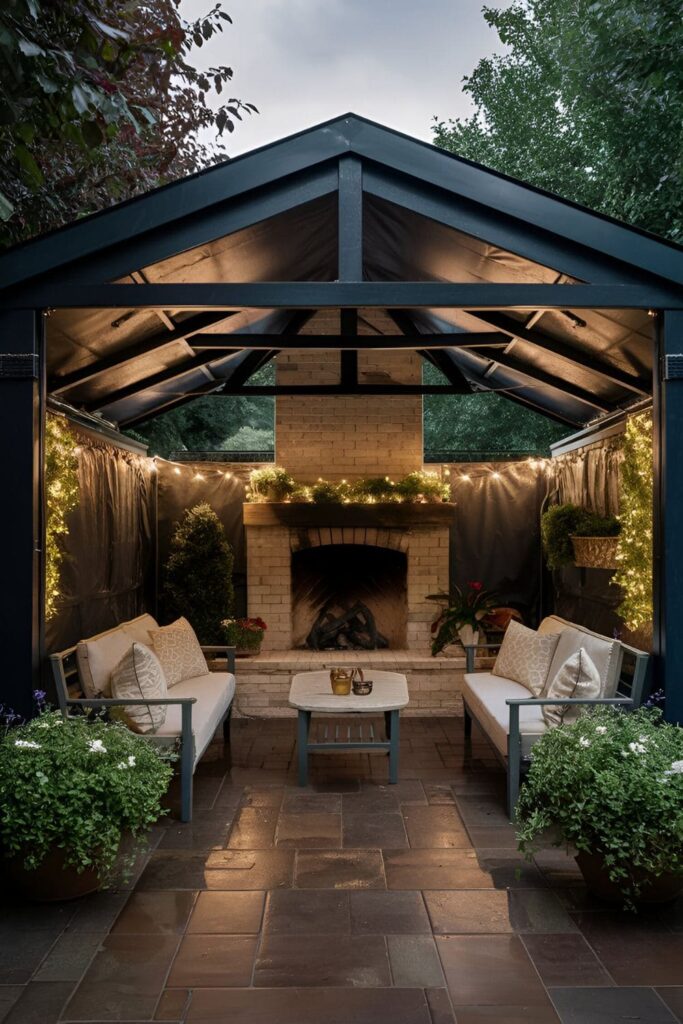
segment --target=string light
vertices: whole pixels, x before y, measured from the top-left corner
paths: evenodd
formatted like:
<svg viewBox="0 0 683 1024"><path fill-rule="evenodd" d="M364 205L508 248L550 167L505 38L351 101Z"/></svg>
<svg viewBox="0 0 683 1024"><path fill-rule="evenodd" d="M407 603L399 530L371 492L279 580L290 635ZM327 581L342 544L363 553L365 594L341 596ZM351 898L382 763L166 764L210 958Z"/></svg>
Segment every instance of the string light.
<svg viewBox="0 0 683 1024"><path fill-rule="evenodd" d="M173 469L174 474L179 475L181 475L181 472L180 468L176 466Z"/></svg>

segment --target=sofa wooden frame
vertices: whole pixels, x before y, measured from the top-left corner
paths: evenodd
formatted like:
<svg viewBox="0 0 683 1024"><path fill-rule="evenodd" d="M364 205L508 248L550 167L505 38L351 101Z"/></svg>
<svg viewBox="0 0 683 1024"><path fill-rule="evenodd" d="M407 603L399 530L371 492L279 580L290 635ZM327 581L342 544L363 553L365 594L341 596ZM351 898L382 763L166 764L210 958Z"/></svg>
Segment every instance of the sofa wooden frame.
<svg viewBox="0 0 683 1024"><path fill-rule="evenodd" d="M146 699L86 698L83 694L76 659L76 646L51 654L50 659L59 708L65 717L77 709L85 712L92 710L105 712L114 707L180 705L181 711L180 758L181 808L181 822L189 822L192 818L194 759L194 750L192 726L192 706L197 702L195 697L173 697ZM221 645L202 645L202 652L209 657L225 657L227 661L227 670L235 675L235 648ZM230 728L233 700L221 720L225 745L230 749ZM145 739L158 745L169 746L173 741L173 737L157 737L152 734L145 734Z"/></svg>
<svg viewBox="0 0 683 1024"><path fill-rule="evenodd" d="M507 780L507 808L510 821L514 823L516 817L515 810L519 795L522 773L529 763L529 758L523 756L520 726L520 708L534 706L570 705L589 706L609 705L633 710L641 705L649 680L651 655L619 641L622 653L632 665L631 672L624 672L623 661L615 698L574 699L550 699L542 697L510 698L506 700L509 710L508 749L506 758L492 742L492 748L506 770ZM483 650L490 651L499 650L501 642L465 646L467 673L475 673L477 651ZM473 713L463 697L464 713L464 730L466 739L470 738L473 720L486 736L486 730Z"/></svg>

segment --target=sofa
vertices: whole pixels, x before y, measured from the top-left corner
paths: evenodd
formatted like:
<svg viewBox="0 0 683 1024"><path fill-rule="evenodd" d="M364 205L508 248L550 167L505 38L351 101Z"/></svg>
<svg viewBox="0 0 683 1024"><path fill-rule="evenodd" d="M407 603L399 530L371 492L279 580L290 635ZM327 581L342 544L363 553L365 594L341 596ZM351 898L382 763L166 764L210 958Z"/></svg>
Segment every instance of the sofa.
<svg viewBox="0 0 683 1024"><path fill-rule="evenodd" d="M147 740L161 746L180 745L181 821L190 821L192 816L192 781L196 767L219 727L223 726L223 733L228 746L231 710L235 693L234 649L223 646L202 646L203 653L212 658L226 658L228 671L212 671L179 682L169 688L167 697L149 701L141 699L116 699L111 696L110 677L113 670L135 641L151 648L150 631L160 627L150 614L144 614L104 632L80 641L76 646L50 656L59 707L65 715L80 709L100 709L150 704L167 706L165 721L154 732L144 734Z"/></svg>
<svg viewBox="0 0 683 1024"><path fill-rule="evenodd" d="M594 706L598 704L611 704L627 708L638 707L642 701L648 676L650 656L614 638L605 637L582 626L553 615L545 618L537 631L539 635L559 634L542 692L536 697L521 683L496 673L494 668L475 672L475 658L478 652L498 650L502 643L466 647L467 667L462 690L466 737L470 736L473 719L488 739L507 772L507 805L509 817L513 822L523 768L529 763L533 746L551 725L544 719L543 708L550 706ZM600 675L600 696L595 698L551 700L547 696L547 689L566 660L583 647Z"/></svg>

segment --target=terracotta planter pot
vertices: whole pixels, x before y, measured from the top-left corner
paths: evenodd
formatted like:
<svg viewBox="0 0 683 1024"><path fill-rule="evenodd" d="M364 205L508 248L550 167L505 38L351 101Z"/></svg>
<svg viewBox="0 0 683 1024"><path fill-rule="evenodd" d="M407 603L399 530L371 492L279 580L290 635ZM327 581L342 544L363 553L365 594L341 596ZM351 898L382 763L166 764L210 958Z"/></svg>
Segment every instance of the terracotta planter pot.
<svg viewBox="0 0 683 1024"><path fill-rule="evenodd" d="M27 899L37 902L56 902L73 900L95 892L100 888L100 879L94 868L86 867L80 874L74 866L65 864L65 855L62 849L54 848L36 869L26 869L21 858L9 859L5 861L8 877Z"/></svg>
<svg viewBox="0 0 683 1024"><path fill-rule="evenodd" d="M581 851L574 856L582 873L587 886L592 893L599 898L611 903L623 903L624 896L620 886L610 880L602 855L598 853L588 853ZM643 905L667 903L676 899L683 891L683 874L665 873L658 876L652 876L644 872L635 872L635 880L642 885L641 894L635 902Z"/></svg>

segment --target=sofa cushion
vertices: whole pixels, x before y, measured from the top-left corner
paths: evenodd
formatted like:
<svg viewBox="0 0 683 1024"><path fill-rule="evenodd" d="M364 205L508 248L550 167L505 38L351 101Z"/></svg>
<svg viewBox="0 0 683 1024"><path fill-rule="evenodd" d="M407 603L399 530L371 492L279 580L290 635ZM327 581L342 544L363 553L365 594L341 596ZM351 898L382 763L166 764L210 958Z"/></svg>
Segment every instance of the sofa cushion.
<svg viewBox="0 0 683 1024"><path fill-rule="evenodd" d="M582 698L596 698L600 696L602 686L599 672L583 646L579 650L570 655L550 682L544 695L549 698L577 699ZM566 705L543 706L543 717L550 726L569 724L577 720L584 709L580 706Z"/></svg>
<svg viewBox="0 0 683 1024"><path fill-rule="evenodd" d="M170 697L196 697L196 702L192 707L192 727L194 742L194 764L198 761L211 741L221 721L229 708L235 694L235 678L233 674L225 672L213 672L182 681L173 687ZM157 731L156 735L161 737L176 738L181 735L181 706L169 704L165 721Z"/></svg>
<svg viewBox="0 0 683 1024"><path fill-rule="evenodd" d="M140 616L121 624L121 628L125 629L136 641L148 647L152 647L152 642L150 636L150 631L160 628L157 622L150 614L146 613Z"/></svg>
<svg viewBox="0 0 683 1024"><path fill-rule="evenodd" d="M506 632L492 674L520 683L535 696L539 696L544 689L559 637L555 634L542 635L512 619Z"/></svg>
<svg viewBox="0 0 683 1024"><path fill-rule="evenodd" d="M488 672L465 673L463 687L463 697L468 707L494 745L503 756L507 756L507 741L509 730L509 709L505 699L530 699L529 690L521 684ZM522 739L522 754L527 756L533 744L548 728L543 716L541 706L520 707L520 731Z"/></svg>
<svg viewBox="0 0 683 1024"><path fill-rule="evenodd" d="M167 686L162 668L156 656L149 647L134 641L129 649L111 673L111 691L113 697L125 699L150 699L167 697ZM143 733L156 732L165 720L167 709L165 705L139 705L122 709L126 723L134 732Z"/></svg>
<svg viewBox="0 0 683 1024"><path fill-rule="evenodd" d="M207 664L194 630L186 618L182 617L167 626L151 630L150 635L154 650L161 663L169 687L173 687L182 681L204 675L208 672Z"/></svg>
<svg viewBox="0 0 683 1024"><path fill-rule="evenodd" d="M619 643L567 625L558 636L558 641L548 674L548 684L549 686L569 657L583 648L597 671L600 679L600 692L595 696L606 697L613 697L617 689L621 650Z"/></svg>
<svg viewBox="0 0 683 1024"><path fill-rule="evenodd" d="M91 699L111 696L110 680L112 671L130 649L133 642L133 637L121 627L117 628L79 642L76 651L76 655L80 681L85 696Z"/></svg>

